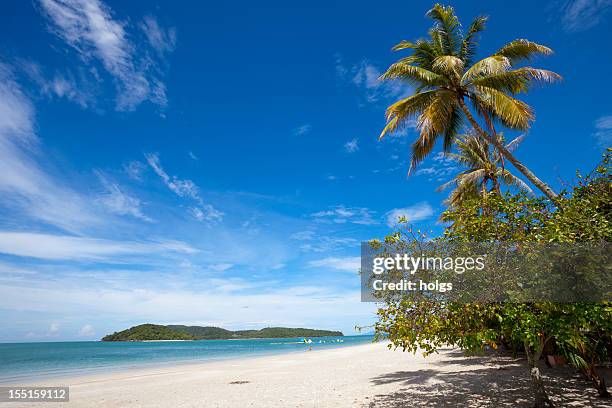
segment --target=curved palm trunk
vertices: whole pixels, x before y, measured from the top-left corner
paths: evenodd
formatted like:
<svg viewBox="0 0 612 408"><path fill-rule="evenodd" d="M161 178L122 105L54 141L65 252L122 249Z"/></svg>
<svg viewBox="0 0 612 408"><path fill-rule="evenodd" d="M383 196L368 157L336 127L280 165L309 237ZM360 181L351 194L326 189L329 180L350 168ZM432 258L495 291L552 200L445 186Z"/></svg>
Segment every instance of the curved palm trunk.
<svg viewBox="0 0 612 408"><path fill-rule="evenodd" d="M558 196L547 184L542 181L532 172L518 160L514 157L510 151L501 143L484 130L477 122L462 99L459 99L459 103L468 120L472 126L486 141L490 143L528 179L532 183L546 195L549 199L553 200Z"/></svg>

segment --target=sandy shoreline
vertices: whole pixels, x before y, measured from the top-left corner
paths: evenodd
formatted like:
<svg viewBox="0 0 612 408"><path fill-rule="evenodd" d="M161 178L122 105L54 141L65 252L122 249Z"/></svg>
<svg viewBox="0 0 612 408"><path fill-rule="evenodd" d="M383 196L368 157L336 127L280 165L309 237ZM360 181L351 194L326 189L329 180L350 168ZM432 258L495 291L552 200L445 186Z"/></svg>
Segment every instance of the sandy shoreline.
<svg viewBox="0 0 612 408"><path fill-rule="evenodd" d="M389 351L384 344L376 343L335 349L189 364L166 367L135 369L129 371L87 375L39 382L37 385L61 385L70 387L70 403L0 404L12 407L209 407L410 407L464 406L483 407L527 407L531 405L529 377L521 361L499 356L465 357L458 350L448 349L426 358L399 351ZM554 378L547 381L558 401L576 406L603 407L603 401L597 399L596 392L583 382L577 382L570 370L550 371Z"/></svg>

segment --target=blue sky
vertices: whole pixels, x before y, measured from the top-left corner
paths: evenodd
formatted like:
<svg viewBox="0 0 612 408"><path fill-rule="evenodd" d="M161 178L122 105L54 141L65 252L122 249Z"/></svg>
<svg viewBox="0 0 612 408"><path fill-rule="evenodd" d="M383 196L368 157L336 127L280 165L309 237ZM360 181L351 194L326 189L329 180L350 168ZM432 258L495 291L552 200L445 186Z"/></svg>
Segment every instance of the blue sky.
<svg viewBox="0 0 612 408"><path fill-rule="evenodd" d="M434 154L414 175L407 179L408 144L416 132L410 128L379 143L376 139L384 123L384 109L388 103L411 90L402 85L377 82L378 75L398 56L389 51L397 41L422 37L431 23L423 16L432 2L389 2L374 8L370 2L235 2L231 4L81 0L4 1L0 19L0 341L94 340L109 332L144 322L214 325L235 329L280 325L340 329L350 334L355 326L374 322L374 305L359 303L359 242L386 234L397 215L407 215L416 227L440 232L437 220L445 196L434 189L456 171L456 165ZM525 100L535 108L537 120L516 153L532 170L558 190L574 179L576 170L591 170L612 138L611 84L600 79L610 77L611 0L567 1L461 2L457 11L465 23L478 14L490 15L489 27L481 41L481 56L518 37L550 45L556 53L536 64L563 74L564 82L533 91Z"/></svg>

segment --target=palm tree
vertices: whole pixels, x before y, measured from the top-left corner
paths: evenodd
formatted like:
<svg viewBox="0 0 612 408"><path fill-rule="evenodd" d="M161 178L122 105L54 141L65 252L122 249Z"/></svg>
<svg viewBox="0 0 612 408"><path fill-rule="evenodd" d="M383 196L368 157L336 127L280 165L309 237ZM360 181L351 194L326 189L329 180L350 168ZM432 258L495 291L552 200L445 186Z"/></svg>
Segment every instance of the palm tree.
<svg viewBox="0 0 612 408"><path fill-rule="evenodd" d="M528 91L533 82L552 82L561 78L557 73L525 66L516 68L517 63L530 59L538 54L547 55L552 53L551 48L523 39L515 40L505 45L492 55L473 63L479 33L485 29L486 17L478 17L471 24L468 30L464 33L452 7L437 4L426 14L434 20L434 25L429 31L429 38L413 42L403 41L396 45L393 50L412 50L412 54L391 65L380 79L405 81L416 86L415 93L390 105L386 113L387 123L379 138L404 126L415 116L420 135L412 145L412 158L409 174L433 149L437 140L442 137L444 151L450 151L465 118L480 137L493 146L531 182L552 200L557 196L552 189L538 178L510 152L496 136L495 124L498 122L511 129L527 130L534 119L533 110L525 103L515 98L517 94ZM484 127L480 125L472 111L483 121Z"/></svg>
<svg viewBox="0 0 612 408"><path fill-rule="evenodd" d="M532 193L529 186L503 166L498 166L502 161L501 155L495 150L491 150L489 143L473 133L457 137L456 144L458 153L445 153L445 157L449 158L467 168L449 181L441 186L436 190L440 191L454 186L446 202L449 206L454 207L466 199L477 197L484 197L490 194L501 194L501 184L514 186L521 190ZM520 143L524 137L520 136L504 145L507 150L512 152ZM498 134L498 138L503 142L503 134Z"/></svg>

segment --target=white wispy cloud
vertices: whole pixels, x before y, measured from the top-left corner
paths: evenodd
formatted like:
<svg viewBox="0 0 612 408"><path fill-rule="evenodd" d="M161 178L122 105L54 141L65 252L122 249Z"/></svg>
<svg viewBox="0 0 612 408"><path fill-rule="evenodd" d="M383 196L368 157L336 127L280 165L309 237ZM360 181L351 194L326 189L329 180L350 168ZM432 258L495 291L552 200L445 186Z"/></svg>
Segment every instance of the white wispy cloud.
<svg viewBox="0 0 612 408"><path fill-rule="evenodd" d="M208 268L214 271L219 272L223 272L230 269L235 265L231 263L220 263L218 264L214 264L208 265Z"/></svg>
<svg viewBox="0 0 612 408"><path fill-rule="evenodd" d="M348 207L341 205L311 214L312 217L319 221L340 224L349 223L365 225L373 225L378 224L378 221L374 218L375 212L363 207Z"/></svg>
<svg viewBox="0 0 612 408"><path fill-rule="evenodd" d="M408 207L400 208L393 209L386 213L387 224L389 227L393 227L397 224L400 217L405 217L409 223L416 222L431 218L434 214L434 210L428 202L421 202L414 205Z"/></svg>
<svg viewBox="0 0 612 408"><path fill-rule="evenodd" d="M310 260L309 265L313 267L317 267L330 268L342 271L355 273L358 272L361 266L361 257L328 257L323 259L311 261Z"/></svg>
<svg viewBox="0 0 612 408"><path fill-rule="evenodd" d="M353 238L343 237L321 236L319 240L307 242L300 245L300 250L304 252L309 252L320 253L332 251L337 250L348 247L355 247L359 245L359 241Z"/></svg>
<svg viewBox="0 0 612 408"><path fill-rule="evenodd" d="M190 197L194 199L199 199L199 188L193 181L186 179L180 179L176 176L169 176L163 168L160 161L158 154L154 153L150 154L144 154L147 161L156 174L161 178L168 188L180 197Z"/></svg>
<svg viewBox="0 0 612 408"><path fill-rule="evenodd" d="M342 79L345 79L349 73L349 70L345 64L341 55L339 54L335 54L334 58L335 62L335 66L336 76Z"/></svg>
<svg viewBox="0 0 612 408"><path fill-rule="evenodd" d="M142 181L143 174L147 168L145 164L137 160L133 160L123 165L123 170L128 176L130 178L137 181Z"/></svg>
<svg viewBox="0 0 612 408"><path fill-rule="evenodd" d="M160 106L165 106L167 102L165 86L156 75L155 64L145 57L141 57L137 51L141 48L132 42L126 30L127 22L114 19L111 9L99 0L40 0L41 9L50 22L49 26L50 30L78 52L84 62L99 61L105 70L114 78L117 89L116 109L121 110L133 110L141 103L148 100Z"/></svg>
<svg viewBox="0 0 612 408"><path fill-rule="evenodd" d="M224 213L218 210L211 205L204 202L200 195L199 187L193 181L186 179L181 179L176 176L170 176L162 167L158 154L145 154L146 160L154 171L162 180L167 187L177 195L181 197L189 197L198 203L198 205L189 209L190 214L199 221L222 221Z"/></svg>
<svg viewBox="0 0 612 408"><path fill-rule="evenodd" d="M358 246L359 241L353 238L347 237L343 237L336 235L321 235L312 230L306 230L293 233L290 237L290 239L301 242L299 244L300 250L304 252L328 252L353 246Z"/></svg>
<svg viewBox="0 0 612 408"><path fill-rule="evenodd" d="M446 177L452 174L457 172L458 168L457 162L451 158L447 156L442 152L440 152L431 159L431 165L426 167L421 167L415 172L415 176L424 175L422 176L427 176L430 181L434 180L441 181Z"/></svg>
<svg viewBox="0 0 612 408"><path fill-rule="evenodd" d="M343 61L341 57L336 57L336 73L338 77L345 81L349 81L364 92L366 102L373 103L383 100L396 98L409 92L406 85L398 81L382 81L378 79L383 72L375 65L366 60L364 60L357 64L347 66Z"/></svg>
<svg viewBox="0 0 612 408"><path fill-rule="evenodd" d="M162 56L166 53L174 50L176 46L176 30L173 28L166 29L160 26L156 18L151 15L146 15L140 25L140 27L145 34L151 46Z"/></svg>
<svg viewBox="0 0 612 408"><path fill-rule="evenodd" d="M0 231L0 253L17 256L53 260L91 260L113 262L118 260L120 256L171 253L195 254L199 251L184 242L176 241L119 241L103 239L51 234L18 232L12 231Z"/></svg>
<svg viewBox="0 0 612 408"><path fill-rule="evenodd" d="M95 105L95 96L92 85L82 70L79 70L78 75L75 75L69 70L64 73L56 72L52 75L45 73L40 65L31 61L24 61L20 64L20 67L30 80L34 83L41 94L49 98L56 98L65 99L75 103L83 108L91 107Z"/></svg>
<svg viewBox="0 0 612 408"><path fill-rule="evenodd" d="M116 183L111 181L101 173L97 173L103 190L102 194L96 195L73 188L61 177L54 176L39 145L39 140L34 131L35 110L31 102L22 92L15 80L9 67L0 63L0 193L0 204L14 216L22 217L23 222L27 218L60 228L73 233L79 233L90 227L99 227L108 222L108 214L129 215L144 220L151 220L141 212L141 203L137 198L128 194Z"/></svg>
<svg viewBox="0 0 612 408"><path fill-rule="evenodd" d="M16 142L20 142L26 144L33 141L34 137L32 131L33 125L34 110L29 100L23 94L19 86L14 80L10 67L0 62L0 130L3 140Z"/></svg>
<svg viewBox="0 0 612 408"><path fill-rule="evenodd" d="M596 120L594 125L596 130L594 134L593 134L597 141L599 145L605 148L612 147L612 115L608 116L603 116Z"/></svg>
<svg viewBox="0 0 612 408"><path fill-rule="evenodd" d="M311 129L311 125L309 124L304 124L294 129L292 133L296 136L302 136L307 134L310 133Z"/></svg>
<svg viewBox="0 0 612 408"><path fill-rule="evenodd" d="M300 241L307 241L315 239L317 235L315 231L310 230L306 230L304 231L300 231L292 234L289 238Z"/></svg>
<svg viewBox="0 0 612 408"><path fill-rule="evenodd" d="M101 183L105 190L97 200L110 211L116 214L123 215L129 215L135 218L150 222L153 220L144 214L141 207L141 201L137 198L125 192L119 184L111 180L102 172L98 171L97 173Z"/></svg>
<svg viewBox="0 0 612 408"><path fill-rule="evenodd" d="M195 218L199 221L220 221L223 219L224 213L216 209L210 204L202 204L201 207L191 207L190 211L194 218Z"/></svg>
<svg viewBox="0 0 612 408"><path fill-rule="evenodd" d="M588 30L602 22L606 19L612 4L612 0L566 0L561 2L557 1L552 3L552 7L560 11L561 17L561 23L564 30L570 32L576 32Z"/></svg>
<svg viewBox="0 0 612 408"><path fill-rule="evenodd" d="M14 80L10 70L7 66L0 63L0 193L0 204L22 215L74 232L86 225L100 224L102 221L88 203L88 198L67 187L63 181L50 176L39 164L40 154L38 147L38 139L34 133L34 109L29 99L25 97L18 85Z"/></svg>
<svg viewBox="0 0 612 408"><path fill-rule="evenodd" d="M358 151L359 150L358 139L354 138L345 143L343 146L346 152L349 153L353 153Z"/></svg>

